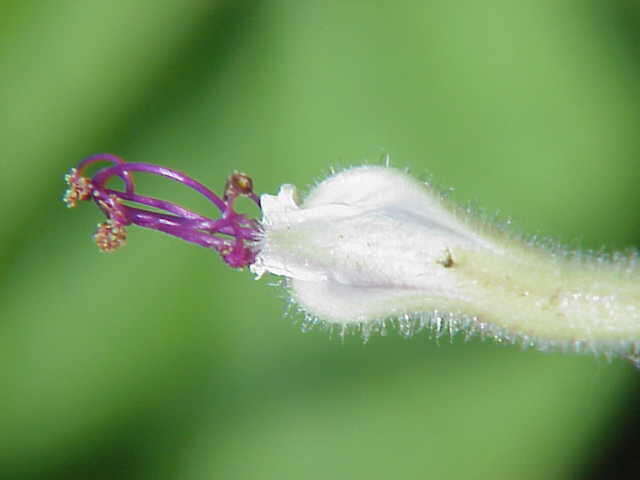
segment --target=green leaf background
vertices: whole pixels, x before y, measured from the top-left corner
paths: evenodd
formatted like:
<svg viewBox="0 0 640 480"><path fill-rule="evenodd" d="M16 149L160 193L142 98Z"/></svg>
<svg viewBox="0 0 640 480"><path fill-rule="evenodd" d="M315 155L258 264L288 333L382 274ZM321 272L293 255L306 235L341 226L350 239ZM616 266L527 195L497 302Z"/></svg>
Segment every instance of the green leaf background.
<svg viewBox="0 0 640 480"><path fill-rule="evenodd" d="M0 3L0 313L0 478L299 479L418 478L565 479L587 474L624 424L624 407L638 387L638 373L627 363L582 356L547 354L479 341L435 341L423 333L406 341L393 331L364 345L359 338L336 339L321 331L302 333L285 311L285 292L244 272L230 272L214 254L156 233L131 229L129 246L112 255L100 254L90 240L100 213L86 205L69 212L61 202L63 173L86 155L109 150L133 161L154 162L182 170L219 190L232 169L249 172L261 192L274 192L282 182L308 188L330 168L377 161L388 152L394 165L455 189L453 197L514 218L520 231L554 237L582 248L617 248L640 243L638 170L640 104L639 9L631 2L531 0L369 2L152 0L100 2L13 0ZM138 177L142 190L206 211L207 205L190 192L154 178Z"/></svg>

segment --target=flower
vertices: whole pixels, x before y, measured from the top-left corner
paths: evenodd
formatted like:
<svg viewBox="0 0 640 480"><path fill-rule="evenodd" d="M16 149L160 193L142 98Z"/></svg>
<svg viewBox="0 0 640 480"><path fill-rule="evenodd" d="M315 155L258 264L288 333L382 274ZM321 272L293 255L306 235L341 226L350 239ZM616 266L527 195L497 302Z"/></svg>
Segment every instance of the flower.
<svg viewBox="0 0 640 480"><path fill-rule="evenodd" d="M258 222L234 211L234 201L241 196L246 196L260 206L260 200L253 190L252 179L245 174L236 172L227 179L222 199L202 184L175 170L147 163L128 163L113 154L99 154L84 159L64 177L68 187L63 198L68 207L75 207L79 201L93 200L108 219L99 225L93 240L103 252L112 252L125 244L127 237L126 227L133 224L160 231L217 251L228 265L235 268L242 268L252 263L255 258L254 245L259 228ZM132 172L142 172L166 177L192 188L210 201L222 214L217 220L206 217L173 203L137 194ZM105 185L112 177L119 177L124 183L124 191L112 190ZM84 175L85 171L96 164L107 162L111 165L97 171L91 178ZM154 208L149 210L138 206Z"/></svg>
<svg viewBox="0 0 640 480"><path fill-rule="evenodd" d="M63 200L72 208L80 201L92 200L107 217L93 237L101 251L110 252L125 244L129 225L154 229L217 251L228 265L235 268L249 267L258 278L268 273L284 278L293 301L311 324L335 325L343 332L357 328L367 337L371 332L382 331L391 322L407 335L428 327L437 335L463 332L545 350L554 349L624 355L640 365L640 274L637 251L603 257L527 242L455 206L434 189L393 168L378 166L357 167L340 172L319 183L301 203L293 186L284 184L277 195L255 195L251 177L237 172L228 177L222 198L181 172L148 163L129 163L109 153L86 158L65 177L68 187ZM176 204L136 193L133 173L140 172L163 176L190 187L207 198L222 213L219 219L208 218ZM260 223L234 211L234 201L241 196L249 197L263 211ZM107 188L105 183L115 176L125 183L122 191ZM84 175L89 166L109 162L90 178Z"/></svg>

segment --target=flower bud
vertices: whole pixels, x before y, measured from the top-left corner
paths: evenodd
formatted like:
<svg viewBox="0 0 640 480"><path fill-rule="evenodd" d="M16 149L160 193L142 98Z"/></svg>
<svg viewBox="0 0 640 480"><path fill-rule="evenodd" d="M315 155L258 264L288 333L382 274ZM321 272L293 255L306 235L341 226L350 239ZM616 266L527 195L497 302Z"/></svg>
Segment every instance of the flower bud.
<svg viewBox="0 0 640 480"><path fill-rule="evenodd" d="M543 349L555 348L632 355L637 353L640 339L640 286L638 270L631 260L618 255L615 262L581 255L558 249L552 251L519 239L452 205L432 188L395 169L375 166L364 166L343 171L318 184L300 204L297 199L295 187L283 184L277 196L262 194L263 228L256 259L251 268L259 277L266 272L285 277L293 299L309 318L344 327L358 326L366 332L385 322L394 321L405 331L411 332L424 326L454 334L458 330Z"/></svg>

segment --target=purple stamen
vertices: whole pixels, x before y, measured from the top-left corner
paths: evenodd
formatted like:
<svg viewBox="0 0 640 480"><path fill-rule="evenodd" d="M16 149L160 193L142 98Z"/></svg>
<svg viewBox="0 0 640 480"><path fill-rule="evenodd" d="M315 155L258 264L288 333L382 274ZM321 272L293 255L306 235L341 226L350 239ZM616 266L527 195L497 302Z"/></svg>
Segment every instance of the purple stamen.
<svg viewBox="0 0 640 480"><path fill-rule="evenodd" d="M126 162L122 159L112 154L103 153L91 156L84 159L78 164L77 171L80 173L93 164L103 162L110 162L114 164L125 164ZM124 174L119 175L125 183L127 193L133 193L134 189L134 184L132 176L127 172L122 173Z"/></svg>
<svg viewBox="0 0 640 480"><path fill-rule="evenodd" d="M252 181L247 175L236 172L227 179L223 199L197 181L178 171L148 163L128 163L113 154L97 154L84 159L65 178L69 186L63 198L68 207L74 207L78 201L92 199L106 216L108 221L100 224L94 238L99 248L107 253L125 244L127 236L125 227L132 224L160 231L198 245L216 250L228 265L238 269L249 265L255 260L255 246L259 231L259 223L233 210L235 199L242 195L248 197L260 207L259 197L254 193ZM169 178L190 187L205 197L219 209L222 214L221 218L212 219L170 202L137 194L132 172L144 172ZM111 177L118 177L124 181L125 191L112 190L105 185ZM91 179L82 174L87 168L104 161L112 164L97 171ZM161 210L159 212L127 205L123 202Z"/></svg>
<svg viewBox="0 0 640 480"><path fill-rule="evenodd" d="M119 164L100 171L93 177L94 186L105 189L104 185L107 180L114 175L123 176L128 172L145 172L169 178L185 185L199 192L213 203L224 213L227 209L227 205L213 192L200 183L180 172L160 166L146 163L130 163L126 164Z"/></svg>

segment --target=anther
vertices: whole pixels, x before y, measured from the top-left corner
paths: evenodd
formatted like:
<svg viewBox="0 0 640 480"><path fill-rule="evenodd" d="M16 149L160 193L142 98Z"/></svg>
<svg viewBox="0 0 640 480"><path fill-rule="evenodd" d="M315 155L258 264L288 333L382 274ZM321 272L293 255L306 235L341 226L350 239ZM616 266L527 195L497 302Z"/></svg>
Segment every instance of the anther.
<svg viewBox="0 0 640 480"><path fill-rule="evenodd" d="M127 235L126 229L121 225L116 224L110 220L109 220L98 225L98 228L94 236L95 243L101 251L109 253L114 251L126 243Z"/></svg>
<svg viewBox="0 0 640 480"><path fill-rule="evenodd" d="M251 195L253 192L253 180L247 175L240 172L234 172L228 179L225 185L224 192L224 200L233 199L241 195Z"/></svg>
<svg viewBox="0 0 640 480"><path fill-rule="evenodd" d="M82 200L86 200L90 198L92 190L92 186L91 181L87 178L79 175L76 168L72 168L64 177L68 187L64 194L63 199L68 208L72 208L76 206L78 201Z"/></svg>

